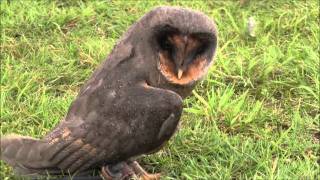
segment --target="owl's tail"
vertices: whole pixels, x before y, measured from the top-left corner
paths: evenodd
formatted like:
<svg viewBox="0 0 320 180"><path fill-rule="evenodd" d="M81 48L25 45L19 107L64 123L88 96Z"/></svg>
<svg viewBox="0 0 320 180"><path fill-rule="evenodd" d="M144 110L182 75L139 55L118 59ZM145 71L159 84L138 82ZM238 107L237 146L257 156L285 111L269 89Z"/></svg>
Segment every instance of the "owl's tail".
<svg viewBox="0 0 320 180"><path fill-rule="evenodd" d="M25 136L13 135L8 135L1 138L1 159L13 167L14 171L18 174L23 175L36 175L43 174L50 165L50 162L45 159L45 151L49 148L49 144L42 141L43 140L39 140L29 137Z"/></svg>

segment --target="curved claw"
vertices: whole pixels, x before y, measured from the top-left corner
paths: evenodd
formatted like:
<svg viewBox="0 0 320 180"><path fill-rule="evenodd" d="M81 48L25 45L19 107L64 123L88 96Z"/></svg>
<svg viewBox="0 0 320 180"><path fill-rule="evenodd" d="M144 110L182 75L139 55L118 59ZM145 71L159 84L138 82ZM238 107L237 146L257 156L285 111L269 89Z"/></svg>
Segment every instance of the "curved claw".
<svg viewBox="0 0 320 180"><path fill-rule="evenodd" d="M133 162L128 165L132 168L132 169L137 177L137 180L160 180L161 175L160 173L152 174L147 173L139 164L137 161L133 161Z"/></svg>
<svg viewBox="0 0 320 180"><path fill-rule="evenodd" d="M159 173L155 173L157 174L144 174L139 177L139 180L160 180L161 174Z"/></svg>
<svg viewBox="0 0 320 180"><path fill-rule="evenodd" d="M128 164L123 162L113 165L109 165L102 167L100 177L104 180L124 180L128 179L141 180L160 180L161 175L160 173L152 174L147 173L139 164L138 162L134 161Z"/></svg>
<svg viewBox="0 0 320 180"><path fill-rule="evenodd" d="M102 167L100 176L101 176L103 180L125 180L130 178L134 173L130 167L125 163L121 164L119 162L119 164L112 166L106 166Z"/></svg>
<svg viewBox="0 0 320 180"><path fill-rule="evenodd" d="M108 172L106 169L107 167L104 166L103 168L102 166L101 173L100 175L103 180L112 180L111 174L110 176Z"/></svg>

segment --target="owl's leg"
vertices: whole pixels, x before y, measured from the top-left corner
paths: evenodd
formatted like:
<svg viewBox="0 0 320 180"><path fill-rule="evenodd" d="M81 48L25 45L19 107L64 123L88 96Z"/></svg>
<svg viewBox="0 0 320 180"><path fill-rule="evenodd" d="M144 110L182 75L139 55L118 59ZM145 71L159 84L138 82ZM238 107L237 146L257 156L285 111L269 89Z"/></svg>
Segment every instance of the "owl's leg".
<svg viewBox="0 0 320 180"><path fill-rule="evenodd" d="M101 176L103 179L104 180L122 180L129 179L134 173L131 168L130 168L126 162L120 162L120 163L112 165L107 165L103 167L102 168L101 172Z"/></svg>
<svg viewBox="0 0 320 180"><path fill-rule="evenodd" d="M150 174L143 169L139 164L137 161L134 161L129 164L129 165L132 169L134 172L137 177L138 175L138 179L141 180L160 180L160 173L154 174Z"/></svg>

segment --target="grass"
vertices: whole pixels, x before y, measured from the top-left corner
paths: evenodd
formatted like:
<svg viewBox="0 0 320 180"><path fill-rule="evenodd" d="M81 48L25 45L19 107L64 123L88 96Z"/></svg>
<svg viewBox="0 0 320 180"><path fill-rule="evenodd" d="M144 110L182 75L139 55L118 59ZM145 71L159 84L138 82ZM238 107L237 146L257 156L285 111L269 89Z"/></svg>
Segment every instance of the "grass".
<svg viewBox="0 0 320 180"><path fill-rule="evenodd" d="M178 5L202 11L215 20L219 29L219 48L217 58L206 79L196 88L191 97L186 100L181 129L165 148L156 154L144 157L142 161L150 171L162 172L166 179L319 179L319 140L320 136L319 123L319 67L319 3L315 0L301 1L297 0L287 1L248 1L241 5L239 1L112 1L85 1L81 2L56 0L54 1L1 1L1 134L15 133L37 137L42 137L63 117L79 89L95 68L103 61L119 38L133 22L157 5ZM250 37L247 32L247 20L251 15L257 22L256 37ZM14 179L11 169L1 162L1 179Z"/></svg>

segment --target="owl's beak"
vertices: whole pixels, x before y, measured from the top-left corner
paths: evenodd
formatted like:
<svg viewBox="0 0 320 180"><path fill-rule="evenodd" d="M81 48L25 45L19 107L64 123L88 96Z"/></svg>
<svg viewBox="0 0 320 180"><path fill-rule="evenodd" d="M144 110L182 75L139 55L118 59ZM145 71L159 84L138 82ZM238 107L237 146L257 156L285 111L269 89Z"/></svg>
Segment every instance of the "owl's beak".
<svg viewBox="0 0 320 180"><path fill-rule="evenodd" d="M183 74L183 70L180 68L179 67L177 74L178 79L182 79L181 78Z"/></svg>

